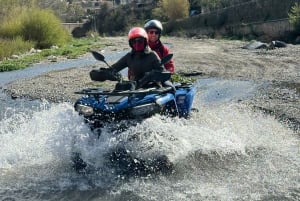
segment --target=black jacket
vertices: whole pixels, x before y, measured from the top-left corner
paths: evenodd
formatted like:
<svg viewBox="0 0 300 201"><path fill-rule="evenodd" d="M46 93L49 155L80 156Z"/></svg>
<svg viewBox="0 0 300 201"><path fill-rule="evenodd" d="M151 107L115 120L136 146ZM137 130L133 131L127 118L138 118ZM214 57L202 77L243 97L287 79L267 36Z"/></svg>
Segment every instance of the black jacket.
<svg viewBox="0 0 300 201"><path fill-rule="evenodd" d="M130 80L138 81L139 80L143 77L144 77L145 73L154 70L161 71L161 72L165 69L161 66L160 61L161 63L159 56L147 46L144 52L135 52L133 51L129 52L118 61L114 64L112 66L113 69L118 72L127 67L128 67L128 75Z"/></svg>

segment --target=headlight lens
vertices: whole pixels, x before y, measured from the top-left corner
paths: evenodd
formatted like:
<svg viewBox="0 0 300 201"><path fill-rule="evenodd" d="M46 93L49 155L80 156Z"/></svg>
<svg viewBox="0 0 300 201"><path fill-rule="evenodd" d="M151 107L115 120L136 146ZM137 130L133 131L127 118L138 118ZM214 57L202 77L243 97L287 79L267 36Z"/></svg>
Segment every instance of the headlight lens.
<svg viewBox="0 0 300 201"><path fill-rule="evenodd" d="M75 108L76 111L80 114L82 114L86 116L89 116L94 114L94 111L92 107L80 104L77 104Z"/></svg>
<svg viewBox="0 0 300 201"><path fill-rule="evenodd" d="M159 107L153 103L149 103L151 104L147 104L139 106L133 107L130 112L131 115L135 117L144 116L149 116L155 113L159 110Z"/></svg>

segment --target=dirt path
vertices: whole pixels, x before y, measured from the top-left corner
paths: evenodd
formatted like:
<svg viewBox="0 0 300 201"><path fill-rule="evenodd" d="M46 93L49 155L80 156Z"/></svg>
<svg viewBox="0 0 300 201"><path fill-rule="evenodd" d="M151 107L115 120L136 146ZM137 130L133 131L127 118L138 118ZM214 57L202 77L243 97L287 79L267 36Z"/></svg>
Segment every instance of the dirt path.
<svg viewBox="0 0 300 201"><path fill-rule="evenodd" d="M270 50L263 49L253 50L241 49L250 42L241 41L202 39L192 39L172 37L163 37L161 40L169 45L174 57L176 72L181 73L189 73L193 72L204 77L219 77L227 79L249 80L253 80L260 83L267 81L273 83L266 87L262 88L255 99L250 100L250 104L256 107L272 113L281 118L287 118L299 125L300 119L300 103L299 99L300 89L300 46L289 45L285 48L281 48ZM7 92L11 94L15 97L23 96L33 98L44 98L53 101L72 101L77 97L73 92L86 87L93 87L100 84L92 82L87 75L89 71L105 64L100 64L96 67L91 66L60 71L55 71L30 79L17 81L5 87ZM128 50L128 43L126 37L107 37L101 39L106 46L103 51L107 52Z"/></svg>

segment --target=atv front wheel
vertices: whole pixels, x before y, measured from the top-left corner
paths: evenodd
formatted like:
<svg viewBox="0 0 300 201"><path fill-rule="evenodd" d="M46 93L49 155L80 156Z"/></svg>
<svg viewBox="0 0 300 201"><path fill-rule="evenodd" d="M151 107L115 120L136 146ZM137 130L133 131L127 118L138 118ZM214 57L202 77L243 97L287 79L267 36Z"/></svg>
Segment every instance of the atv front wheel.
<svg viewBox="0 0 300 201"><path fill-rule="evenodd" d="M72 159L71 157L72 163L72 167L75 171L80 173L84 171L85 171L86 167L87 167L87 163L83 161L82 157L81 159L81 154L76 152L75 151L72 155Z"/></svg>

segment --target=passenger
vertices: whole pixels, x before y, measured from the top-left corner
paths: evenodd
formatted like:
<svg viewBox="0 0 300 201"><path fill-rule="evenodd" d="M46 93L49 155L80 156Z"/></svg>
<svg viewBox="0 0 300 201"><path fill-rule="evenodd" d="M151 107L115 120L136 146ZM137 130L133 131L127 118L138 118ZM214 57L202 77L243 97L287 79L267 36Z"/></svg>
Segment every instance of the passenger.
<svg viewBox="0 0 300 201"><path fill-rule="evenodd" d="M170 54L170 51L168 47L162 43L160 39L163 28L161 22L157 20L150 20L144 25L144 29L145 29L148 35L149 40L149 44L150 48L156 52L159 56L161 59L167 55ZM175 68L174 65L174 61L172 60L171 59L168 63L164 64L166 70L167 70L172 73L174 73Z"/></svg>
<svg viewBox="0 0 300 201"><path fill-rule="evenodd" d="M133 27L128 34L129 46L133 49L129 52L118 61L114 64L112 66L113 71L118 72L127 67L128 67L128 80L138 81L144 77L145 73L150 71L155 70L162 72L165 69L161 66L161 62L159 56L153 51L149 48L148 43L148 37L146 32L143 28L139 27Z"/></svg>

